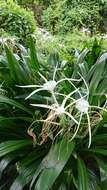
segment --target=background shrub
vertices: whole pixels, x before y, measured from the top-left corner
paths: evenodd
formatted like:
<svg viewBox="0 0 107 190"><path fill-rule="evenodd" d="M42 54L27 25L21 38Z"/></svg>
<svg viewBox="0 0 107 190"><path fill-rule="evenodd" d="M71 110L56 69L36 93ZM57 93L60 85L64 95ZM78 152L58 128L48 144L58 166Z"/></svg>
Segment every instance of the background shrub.
<svg viewBox="0 0 107 190"><path fill-rule="evenodd" d="M28 11L27 11L23 8L22 8L14 3L9 3L1 2L0 5L0 28L11 35L13 35L19 38L20 41L25 43L28 36L34 32L35 28L35 21L32 13Z"/></svg>
<svg viewBox="0 0 107 190"><path fill-rule="evenodd" d="M107 31L107 2L105 1L103 1L100 6L100 9L101 21L100 29L101 31L106 33Z"/></svg>
<svg viewBox="0 0 107 190"><path fill-rule="evenodd" d="M69 1L68 0L62 1L56 1L54 0L54 3L50 4L50 5L44 12L43 16L43 20L44 26L50 30L54 33L60 32L61 33L67 32L72 30L75 27L80 28L84 26L84 27L88 28L93 32L97 30L98 30L100 21L99 8L99 1L93 1L91 0L87 2L86 0L84 1L80 0L80 1L73 0Z"/></svg>
<svg viewBox="0 0 107 190"><path fill-rule="evenodd" d="M65 33L72 30L75 27L79 29L83 27L90 29L91 33L96 33L96 31L105 32L107 31L106 21L107 21L106 17L107 13L107 4L106 0L88 0L90 1L84 0L46 0L48 1L40 0L16 0L18 4L22 6L22 7L29 8L33 11L36 19L40 27L43 26L55 34L60 33L60 34Z"/></svg>

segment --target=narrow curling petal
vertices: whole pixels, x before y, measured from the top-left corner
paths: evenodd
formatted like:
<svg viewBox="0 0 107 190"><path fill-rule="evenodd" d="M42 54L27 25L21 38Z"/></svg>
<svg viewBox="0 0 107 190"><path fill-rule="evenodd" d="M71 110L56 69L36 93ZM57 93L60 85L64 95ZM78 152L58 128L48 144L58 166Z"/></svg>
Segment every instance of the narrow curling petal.
<svg viewBox="0 0 107 190"><path fill-rule="evenodd" d="M45 82L49 82L48 81L39 71L38 73Z"/></svg>
<svg viewBox="0 0 107 190"><path fill-rule="evenodd" d="M89 141L88 148L90 148L91 144L91 137L92 139L91 135L91 131L90 118L88 113L88 111L86 115L87 115L88 126L89 136Z"/></svg>
<svg viewBox="0 0 107 190"><path fill-rule="evenodd" d="M69 78L65 78L60 80L56 83L58 84L64 81L73 81L77 82L81 80L79 79L75 79Z"/></svg>
<svg viewBox="0 0 107 190"><path fill-rule="evenodd" d="M15 85L16 87L25 88L31 88L42 87L41 85L29 85L21 86L23 85L19 86L21 85Z"/></svg>
<svg viewBox="0 0 107 190"><path fill-rule="evenodd" d="M44 90L43 88L40 88L35 90L26 97L25 100L29 99L29 98L38 92Z"/></svg>
<svg viewBox="0 0 107 190"><path fill-rule="evenodd" d="M65 111L64 113L68 116L77 124L78 124L78 122L70 113Z"/></svg>
<svg viewBox="0 0 107 190"><path fill-rule="evenodd" d="M81 113L79 121L77 128L75 132L70 140L71 141L74 139L78 132L80 125L82 117L83 114Z"/></svg>
<svg viewBox="0 0 107 190"><path fill-rule="evenodd" d="M107 109L106 109L102 107L102 108L98 106L88 106L91 108L95 108L101 110L105 112L107 112Z"/></svg>
<svg viewBox="0 0 107 190"><path fill-rule="evenodd" d="M81 97L73 102L66 106L65 110L68 109L68 108L76 103L86 97L86 95L82 97Z"/></svg>
<svg viewBox="0 0 107 190"><path fill-rule="evenodd" d="M43 104L29 104L35 107L39 107L49 109L55 111L57 110L51 106Z"/></svg>
<svg viewBox="0 0 107 190"><path fill-rule="evenodd" d="M79 73L78 73L81 77L86 87L87 91L87 99L89 96L89 88L86 81L83 76Z"/></svg>
<svg viewBox="0 0 107 190"><path fill-rule="evenodd" d="M75 90L73 91L67 95L64 99L62 103L63 108L64 107L67 101L70 97L70 96L74 94L77 90Z"/></svg>

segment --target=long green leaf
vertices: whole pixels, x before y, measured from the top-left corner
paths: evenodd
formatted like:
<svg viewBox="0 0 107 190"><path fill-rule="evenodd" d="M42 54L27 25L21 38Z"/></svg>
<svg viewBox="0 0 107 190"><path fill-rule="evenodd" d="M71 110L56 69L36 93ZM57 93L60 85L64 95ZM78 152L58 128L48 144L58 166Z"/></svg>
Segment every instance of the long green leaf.
<svg viewBox="0 0 107 190"><path fill-rule="evenodd" d="M37 53L34 42L32 38L30 38L30 61L32 68L33 68L37 71L38 71L40 66L39 63L37 56Z"/></svg>
<svg viewBox="0 0 107 190"><path fill-rule="evenodd" d="M104 134L95 135L92 140L93 145L94 144L98 144L96 143L100 144L104 144L107 143L107 134L106 133Z"/></svg>
<svg viewBox="0 0 107 190"><path fill-rule="evenodd" d="M26 157L21 160L20 161L18 166L19 168L19 175L15 180L11 186L10 190L22 190L24 186L30 182L33 176L35 171L36 171L38 167L41 162L42 158L40 158L44 155L44 151L40 152L39 152L36 150L35 150L32 152Z"/></svg>
<svg viewBox="0 0 107 190"><path fill-rule="evenodd" d="M85 50L79 55L77 62L77 64L82 64L83 63L86 56L89 51L89 49L85 48L87 49L83 49Z"/></svg>
<svg viewBox="0 0 107 190"><path fill-rule="evenodd" d="M0 96L0 103L5 103L16 107L30 114L32 114L32 112L27 108L18 102L9 98L8 98L4 96Z"/></svg>
<svg viewBox="0 0 107 190"><path fill-rule="evenodd" d="M100 159L96 157L95 156L96 161L97 161L100 173L101 178L100 176L102 184L100 185L105 185L101 187L105 187L102 189L105 190L107 189L107 163Z"/></svg>
<svg viewBox="0 0 107 190"><path fill-rule="evenodd" d="M96 148L88 150L88 152L93 152L91 153L99 154L105 156L107 156L107 150L105 149L101 149Z"/></svg>
<svg viewBox="0 0 107 190"><path fill-rule="evenodd" d="M104 70L105 64L105 62L102 62L98 64L97 63L96 68L91 80L90 87L89 86L90 90L90 93L94 94L97 88L100 81L101 81Z"/></svg>
<svg viewBox="0 0 107 190"><path fill-rule="evenodd" d="M88 175L86 167L84 161L79 158L78 159L78 189L81 190L88 190Z"/></svg>
<svg viewBox="0 0 107 190"><path fill-rule="evenodd" d="M85 62L85 58L87 54L89 51L87 48L86 49L85 48L83 52L79 54L78 59L77 59L77 63L74 64L74 71L72 76L72 78L75 78L77 76L77 73L80 71L81 72L82 63L84 65L84 68L85 68L85 65L84 62ZM83 70L82 70L82 73L81 74L83 74ZM82 68L83 69L83 68Z"/></svg>
<svg viewBox="0 0 107 190"><path fill-rule="evenodd" d="M107 57L107 53L105 53L99 58L98 58L97 62L92 66L87 75L87 79L90 80L93 74L96 70L96 65L100 64L101 63L106 61Z"/></svg>
<svg viewBox="0 0 107 190"><path fill-rule="evenodd" d="M32 141L28 140L10 140L12 141L8 141L1 143L0 144L0 157L1 157L7 154L15 151L19 149L23 148L27 146L32 145Z"/></svg>
<svg viewBox="0 0 107 190"><path fill-rule="evenodd" d="M42 163L42 165L44 168L35 186L35 189L38 190L49 190L52 186L55 181L63 169L73 151L75 146L74 143L68 143L67 141L63 140L61 142L57 143L53 146L52 147L49 153L45 158Z"/></svg>
<svg viewBox="0 0 107 190"><path fill-rule="evenodd" d="M89 178L88 182L89 180L89 185L88 190L102 190L100 187L99 180L98 176L91 170L88 169L88 174Z"/></svg>
<svg viewBox="0 0 107 190"><path fill-rule="evenodd" d="M10 190L22 190L24 186L25 186L27 182L26 183L26 179L23 175L19 175L15 180L14 182L11 186Z"/></svg>
<svg viewBox="0 0 107 190"><path fill-rule="evenodd" d="M10 72L10 76L13 82L14 81L15 82L16 81L18 83L22 83L26 81L26 73L21 66L17 60L14 55L6 45L5 49L8 62L8 64Z"/></svg>
<svg viewBox="0 0 107 190"><path fill-rule="evenodd" d="M4 156L0 162L0 174L2 174L2 173L9 164L15 159L17 155L15 154L8 154L10 155L6 155L5 158Z"/></svg>
<svg viewBox="0 0 107 190"><path fill-rule="evenodd" d="M90 93L93 94L94 94L98 86L100 81L101 81L103 74L106 62L107 57L107 53L104 53L97 61L95 65L93 65L93 66L90 70L88 74L88 79L90 79L92 77L90 84L90 88L89 86L90 90Z"/></svg>

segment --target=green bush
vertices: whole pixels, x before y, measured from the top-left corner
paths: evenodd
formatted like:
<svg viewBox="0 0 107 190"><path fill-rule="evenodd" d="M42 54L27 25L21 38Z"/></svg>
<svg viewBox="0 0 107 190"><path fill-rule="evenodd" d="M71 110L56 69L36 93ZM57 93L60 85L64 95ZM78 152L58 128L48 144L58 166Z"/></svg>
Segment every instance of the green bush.
<svg viewBox="0 0 107 190"><path fill-rule="evenodd" d="M35 21L33 16L31 12L27 11L16 4L14 3L5 3L1 2L0 5L0 29L2 29L6 32L10 34L11 36L15 36L19 38L20 41L25 43L28 36L34 32L35 28Z"/></svg>
<svg viewBox="0 0 107 190"><path fill-rule="evenodd" d="M107 33L107 2L105 1L101 4L100 9L100 14L102 19L101 20L100 30L103 32Z"/></svg>
<svg viewBox="0 0 107 190"><path fill-rule="evenodd" d="M64 33L70 31L75 27L80 28L84 26L84 27L89 28L91 32L97 31L99 26L100 20L99 9L99 5L98 1L93 1L91 0L87 2L88 1L81 1L83 0L77 1L73 0L71 1L65 0L67 1L62 1L58 0L60 1L56 1L52 4L45 10L44 9L43 20L44 26L54 33Z"/></svg>
<svg viewBox="0 0 107 190"><path fill-rule="evenodd" d="M18 42L18 40L15 36L11 36L8 32L7 34L2 28L0 31L0 53L1 55L4 49L4 47L7 43L9 47L13 50L15 50L15 47Z"/></svg>
<svg viewBox="0 0 107 190"><path fill-rule="evenodd" d="M102 38L103 36L102 37L99 35L90 36L90 34L87 34L87 35L81 31L77 30L78 29L73 29L72 32L67 32L66 35L52 35L48 32L45 30L38 28L35 32L33 36L36 42L37 47L45 56L46 57L52 52L55 50L57 50L58 51L61 58L62 59L67 61L71 61L72 57L71 55L72 55L75 50L75 49L82 50L86 47L87 47L87 45L90 50L93 46L95 40L96 38L98 42L101 47L102 50L107 50L107 40ZM101 44L100 42L101 40Z"/></svg>
<svg viewBox="0 0 107 190"><path fill-rule="evenodd" d="M45 0L47 1L41 0L17 0L17 3L26 7L27 6L30 4L33 4L31 5L36 4L42 5L46 7L49 6L50 2L51 4L51 0Z"/></svg>

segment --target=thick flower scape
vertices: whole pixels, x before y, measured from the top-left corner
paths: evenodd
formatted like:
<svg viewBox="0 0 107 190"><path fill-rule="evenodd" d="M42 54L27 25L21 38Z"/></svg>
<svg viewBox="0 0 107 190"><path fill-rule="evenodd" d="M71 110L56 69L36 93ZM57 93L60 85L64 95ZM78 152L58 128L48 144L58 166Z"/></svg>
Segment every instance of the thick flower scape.
<svg viewBox="0 0 107 190"><path fill-rule="evenodd" d="M91 120L92 114L90 113L93 113L92 109L102 110L106 112L107 112L107 110L103 108L97 106L93 106L89 104L89 89L87 84L84 78L79 74L80 78L81 79L77 79L69 78L65 77L57 81L55 79L56 74L57 70L57 65L54 72L52 80L49 80L39 72L38 73L41 78L44 81L42 85L34 85L20 86L18 87L25 88L37 88L32 92L24 99L28 99L35 94L41 91L47 91L51 94L52 98L52 104L31 104L31 105L39 108L43 108L48 110L49 112L48 116L43 120L39 120L39 121L44 122L45 129L43 128L42 132L45 131L45 133L49 135L50 134L49 129L53 125L59 126L60 124L60 118L65 117L73 123L67 128L66 126L68 132L75 128L69 139L69 141L71 141L76 137L79 130L82 126L83 125L82 120L86 114L87 121L85 121L87 124L89 136L89 138L88 149L91 145L92 138L91 131ZM70 85L75 89L72 91L67 95L65 95L62 91L61 93L58 91L60 83L64 83L62 82L66 81L70 83ZM84 92L80 89L76 87L75 82L83 81L85 87ZM57 133L55 136L56 137L61 134L63 134L64 129L62 127ZM76 94L78 98L74 98L76 97ZM62 103L60 103L61 101L62 99ZM47 133L47 129L48 127L48 131ZM85 96L84 94L85 91Z"/></svg>

